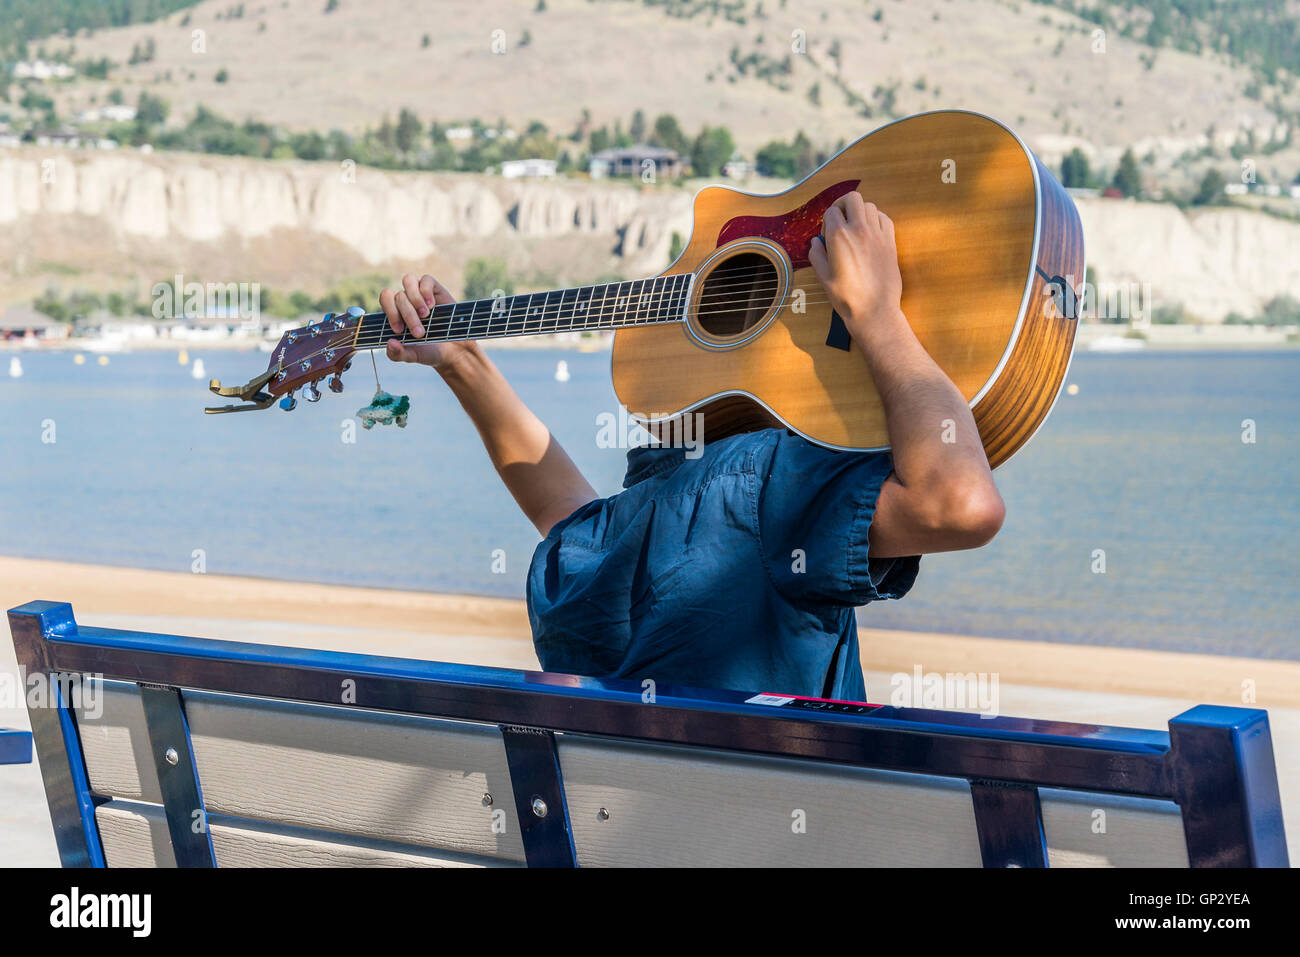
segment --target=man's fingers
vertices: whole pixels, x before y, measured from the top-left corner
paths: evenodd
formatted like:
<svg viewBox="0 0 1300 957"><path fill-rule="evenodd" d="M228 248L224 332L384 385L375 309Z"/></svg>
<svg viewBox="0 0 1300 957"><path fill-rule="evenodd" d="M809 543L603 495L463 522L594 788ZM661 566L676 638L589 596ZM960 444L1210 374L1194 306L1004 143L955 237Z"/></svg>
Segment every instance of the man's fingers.
<svg viewBox="0 0 1300 957"><path fill-rule="evenodd" d="M418 279L412 274L407 274L402 277L403 290L408 301L415 309L418 318L425 318L428 313L428 307Z"/></svg>
<svg viewBox="0 0 1300 957"><path fill-rule="evenodd" d="M878 214L881 227L887 236L893 239L895 235L895 225L892 219L881 210Z"/></svg>
<svg viewBox="0 0 1300 957"><path fill-rule="evenodd" d="M395 293L389 289L383 289L380 294L379 299L382 310L388 318L390 326L395 333L402 333L405 328L395 301Z"/></svg>
<svg viewBox="0 0 1300 957"><path fill-rule="evenodd" d="M419 288L428 304L448 304L456 301L450 292L433 276L426 274L419 281Z"/></svg>
<svg viewBox="0 0 1300 957"><path fill-rule="evenodd" d="M824 240L819 236L812 240L809 251L809 260L819 278L825 278L829 272L829 265Z"/></svg>
<svg viewBox="0 0 1300 957"><path fill-rule="evenodd" d="M415 338L422 338L425 333L419 320L419 316L417 311L410 301L405 292L396 293L395 301L405 326Z"/></svg>
<svg viewBox="0 0 1300 957"><path fill-rule="evenodd" d="M386 344L386 353L389 359L393 361L402 362L410 361L407 355L407 351L399 341L394 339L389 339Z"/></svg>
<svg viewBox="0 0 1300 957"><path fill-rule="evenodd" d="M863 213L864 203L860 193L854 190L837 199L832 205L840 209L847 223L856 224L863 221Z"/></svg>
<svg viewBox="0 0 1300 957"><path fill-rule="evenodd" d="M826 211L823 218L823 235L829 234L831 230L842 228L847 224L843 210L839 206L832 204Z"/></svg>

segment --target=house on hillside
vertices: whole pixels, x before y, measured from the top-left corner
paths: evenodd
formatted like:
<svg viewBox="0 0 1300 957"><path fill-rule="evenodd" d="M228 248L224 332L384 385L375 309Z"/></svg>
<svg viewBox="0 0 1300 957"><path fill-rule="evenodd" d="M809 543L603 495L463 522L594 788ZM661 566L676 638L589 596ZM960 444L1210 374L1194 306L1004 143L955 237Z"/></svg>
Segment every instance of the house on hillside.
<svg viewBox="0 0 1300 957"><path fill-rule="evenodd" d="M16 80L31 79L43 81L54 79L65 79L73 76L75 72L72 67L63 63L46 61L41 59L33 59L15 63L12 68L12 75Z"/></svg>
<svg viewBox="0 0 1300 957"><path fill-rule="evenodd" d="M591 157L588 169L593 179L608 176L641 176L648 171L652 171L655 178L671 180L683 175L686 164L675 150L642 144L633 146L608 149L597 152Z"/></svg>
<svg viewBox="0 0 1300 957"><path fill-rule="evenodd" d="M758 171L755 163L745 159L737 152L733 154L722 168L722 172L726 177L734 179L747 179Z"/></svg>

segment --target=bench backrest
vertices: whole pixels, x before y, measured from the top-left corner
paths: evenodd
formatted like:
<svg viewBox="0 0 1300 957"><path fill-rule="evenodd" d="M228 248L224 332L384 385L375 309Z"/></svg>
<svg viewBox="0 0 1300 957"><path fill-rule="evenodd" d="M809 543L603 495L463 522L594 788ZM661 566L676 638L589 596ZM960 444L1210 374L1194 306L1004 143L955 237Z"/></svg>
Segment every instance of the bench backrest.
<svg viewBox="0 0 1300 957"><path fill-rule="evenodd" d="M651 695L639 684L79 627L68 606L40 602L9 613L19 660L30 673L102 675L96 696L65 689L55 707L30 710L63 862L114 866L311 865L497 866L550 865L1110 866L1286 865L1286 853L1267 716L1260 710L1199 707L1170 721L1170 733L891 708L810 711L797 702L755 703L752 695L660 687Z"/></svg>

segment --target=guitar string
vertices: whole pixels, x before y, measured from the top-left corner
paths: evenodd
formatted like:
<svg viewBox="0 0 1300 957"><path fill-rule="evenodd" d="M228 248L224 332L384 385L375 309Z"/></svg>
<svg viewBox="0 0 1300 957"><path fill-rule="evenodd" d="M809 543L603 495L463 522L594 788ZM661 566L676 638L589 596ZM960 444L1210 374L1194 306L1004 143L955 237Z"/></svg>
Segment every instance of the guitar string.
<svg viewBox="0 0 1300 957"><path fill-rule="evenodd" d="M577 312L511 317L501 314L452 320L446 317L436 317L432 323L427 316L421 320L425 335L417 338L407 330L400 333L393 331L387 320L377 328L363 329L363 333L354 344L358 348L370 348L385 344L390 339L418 344L424 342L454 341L461 336L443 337L461 323L474 332L464 338L502 338L565 331L611 331L638 326L665 324L684 321L674 306L674 314L669 318L651 318L616 321L617 313L598 314L590 313L580 323L572 321L581 318ZM706 303L707 308L692 310L691 315L697 317L715 316L733 311L730 307L750 304L750 297ZM829 304L829 297L805 296L803 303L807 305ZM504 318L504 329L494 329L492 325ZM543 324L550 321L557 323L554 329L543 329ZM537 322L536 329L528 326L535 318ZM523 323L517 327L510 325L516 321ZM380 314L373 314L370 318L378 318ZM770 301L763 311L770 307Z"/></svg>
<svg viewBox="0 0 1300 957"><path fill-rule="evenodd" d="M472 329L481 324L485 327L474 332L479 336L494 338L537 334L546 321L555 321L556 327L553 331L613 330L641 325L665 324L683 319L676 313L679 307L673 304L671 318L651 317L619 321L618 317L627 312L598 310L581 317L584 321L580 324L572 321L580 317L570 304L568 315L562 306L553 314L546 312L536 315L512 316L508 313L499 313L481 317L467 316L463 319L454 319L449 316L425 317L421 320L426 334L420 338L411 336L409 330L399 333L392 330L383 313L368 314L361 319L372 321L383 317L385 322L377 327L363 328L355 343L350 342L356 328L346 330L328 341L323 349L308 357L313 357L328 349L352 344L362 349L385 343L392 338L416 342L437 342L437 334L450 332L459 322ZM699 317L719 314L730 310L720 307L750 303L750 296L738 299L709 301L706 308L693 310L692 315ZM805 295L804 304L828 304L829 297ZM506 330L493 330L493 325L504 318ZM537 322L537 329L529 328L534 318ZM562 322L567 324L563 330L558 327ZM513 321L523 324L512 328ZM662 312L663 305L655 307Z"/></svg>
<svg viewBox="0 0 1300 957"><path fill-rule="evenodd" d="M493 330L490 326L494 318L472 320L468 317L463 321L470 327L464 334L450 335L451 325L436 330L425 321L425 336L417 339L408 332L394 333L387 321L377 330L362 330L366 334L353 342L354 329L337 332L317 351L293 360L290 365L313 359L332 349L351 348L358 350L386 347L388 341L393 338L405 345L416 345L545 334L539 324L551 317L543 316L540 321L537 329L513 329L505 332ZM652 325L667 325L685 320L675 312L670 318L641 319L623 322L609 321L614 315L603 316L598 320L553 331L610 331ZM804 305L829 305L829 298L809 296L804 299ZM691 313L697 317L728 311L715 308ZM482 322L488 327L478 331L473 327ZM378 318L384 314L376 313L362 318ZM557 315L556 319L574 318Z"/></svg>
<svg viewBox="0 0 1300 957"><path fill-rule="evenodd" d="M375 349L386 345L389 339L396 339L405 344L412 344L465 341L481 338L503 338L541 333L543 324L552 319L556 325L555 331L612 330L649 325L665 325L684 320L676 313L679 306L673 305L673 315L669 318L634 318L625 322L612 321L619 313L617 303L642 300L644 293L617 297L614 310L609 310L603 301L594 322L588 321L581 325L571 324L563 330L558 329L560 323L578 318L574 311L564 316L564 301L557 303L554 317L546 313L549 306L539 307L538 325L536 329L528 329L532 317L527 312L517 318L523 322L522 328L495 333L490 324L504 316L508 328L512 320L511 311L475 319L473 312L462 320L456 320L450 316L440 317L430 324L428 315L422 321L425 325L425 337L419 338L410 335L409 330L399 334L391 331L391 324L386 322L377 329L369 330L362 328L363 335L352 341L355 330L340 330L317 351L292 361L298 363L315 358L332 349L351 347L357 349ZM715 315L730 310L720 307L748 303L750 296L739 299L709 302L707 309L697 309L691 313L697 317ZM455 322L466 322L471 331L463 335L430 337L430 330L448 334ZM823 298L818 295L805 296L804 305L819 305L829 303L829 297ZM660 302L652 311L661 310L666 296L677 296L685 290L678 289L672 293L652 293ZM542 294L548 297L558 290L553 290L546 293L520 294L512 299L528 295L530 299ZM437 304L433 309L460 306L465 302ZM361 321L381 317L382 312L360 316ZM480 331L473 328L482 322L487 327ZM708 293L701 296L701 306L705 295L712 296L720 293ZM633 280L627 282L652 282L654 280ZM476 303L488 300L469 300ZM586 302L594 301L594 294ZM577 303L569 303L570 309ZM574 287L579 291L585 287Z"/></svg>
<svg viewBox="0 0 1300 957"><path fill-rule="evenodd" d="M481 317L474 316L474 309L469 316L459 320L451 316L425 316L420 319L422 323L432 327L445 324L449 329L454 322L485 323L489 325L504 317L507 326L516 321L521 323L520 328L512 330L504 335L525 335L534 332L528 327L535 319L539 329L546 321L570 322L579 318L579 306L589 306L597 297L593 295L582 301L558 302L554 316L549 313L550 306L526 307L522 315L515 316L513 307ZM719 307L746 303L746 298L723 298L732 294L733 290L743 288L750 296L769 292L779 286L780 280L763 278L753 282L741 282L706 286L697 303L696 315L707 315L711 312L720 311ZM620 303L632 302L637 303L647 293L619 296L615 303L615 315ZM566 293L571 290L554 290L547 293L521 294L511 300L528 295L530 300L539 295L551 296L555 291ZM676 297L682 290L675 290L670 294L659 292L648 293L661 301L667 295ZM432 311L449 306L458 307L465 302L436 304ZM593 312L598 316L603 316L605 308L603 301L602 306ZM662 310L662 305L656 304L650 311ZM488 300L471 300L468 302L484 302ZM578 292L588 287L575 287ZM646 323L666 320L652 319ZM484 330L485 334L491 333L491 328ZM371 314L362 318L368 318L379 314ZM630 324L638 324L639 320L633 320ZM589 312L581 318L593 315Z"/></svg>
<svg viewBox="0 0 1300 957"><path fill-rule="evenodd" d="M723 300L719 297L734 289L745 287L750 294L765 292L770 288L774 288L780 284L779 277L760 277L756 266L744 266L734 268L720 267L709 274L697 306L708 304L711 308L745 301L744 299L730 300ZM557 291L562 295L572 291L579 293L586 288L592 289L594 293L581 303L588 306L596 298L595 293L596 289L635 283L651 283L652 290L648 295L661 299L666 295L676 296L683 290L677 289L668 295L665 291L653 292L653 286L662 276L639 280L632 280L602 285L571 287L571 289L557 290L528 294L523 293L510 297L511 301L527 295L530 301L538 295L543 295L547 297L544 303ZM562 297L557 305L555 321L577 319L577 313L573 308L578 302L569 303L570 312L567 317L563 315L565 304ZM715 277L726 275L735 275L743 272L751 273L749 277L733 283L714 283ZM438 308L453 307L464 305L466 301L435 304L421 321L427 322ZM647 293L643 289L637 293L617 296L615 307L620 303L642 299ZM529 306L520 318L524 324L524 328L512 334L528 334L527 327L530 317L528 313ZM537 318L539 326L549 318L545 311L550 307L545 305L536 310L542 314ZM486 321L491 324L499 315L494 312L489 314ZM480 321L476 318L471 309L471 315L464 320L473 323ZM509 323L513 309L508 309L503 314ZM605 302L608 298L608 291L602 298L601 310L605 309ZM695 315L707 314L707 310L696 309ZM333 342L326 348L337 347L341 342ZM673 274L672 279L681 276L689 276L693 274ZM363 315L363 320L379 314ZM450 323L456 320L449 316L446 321ZM487 300L470 300L467 302L482 302ZM662 320L649 320L657 322Z"/></svg>

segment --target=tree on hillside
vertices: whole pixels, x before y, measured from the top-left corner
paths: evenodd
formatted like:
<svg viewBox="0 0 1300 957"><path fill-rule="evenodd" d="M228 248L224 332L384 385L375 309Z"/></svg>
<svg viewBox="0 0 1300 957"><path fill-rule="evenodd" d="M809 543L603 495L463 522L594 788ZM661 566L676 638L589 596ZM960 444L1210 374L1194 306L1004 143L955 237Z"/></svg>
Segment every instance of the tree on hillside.
<svg viewBox="0 0 1300 957"><path fill-rule="evenodd" d="M795 175L795 166L794 151L790 145L781 141L772 141L758 150L755 159L756 165L760 173L767 176L792 179Z"/></svg>
<svg viewBox="0 0 1300 957"><path fill-rule="evenodd" d="M408 153L415 148L422 129L421 123L414 112L404 107L399 114L399 119L394 134L395 148L404 153Z"/></svg>
<svg viewBox="0 0 1300 957"><path fill-rule="evenodd" d="M695 176L713 176L718 175L733 153L735 148L733 139L729 131L725 126L711 127L705 126L701 130L691 149L691 165Z"/></svg>
<svg viewBox="0 0 1300 957"><path fill-rule="evenodd" d="M1263 308L1260 318L1265 325L1272 326L1295 325L1300 323L1300 301L1291 296L1283 294L1268 301Z"/></svg>
<svg viewBox="0 0 1300 957"><path fill-rule="evenodd" d="M1136 158L1130 147L1123 155L1113 180L1113 185L1125 197L1137 197L1141 191L1141 178Z"/></svg>
<svg viewBox="0 0 1300 957"><path fill-rule="evenodd" d="M162 99L147 92L141 92L137 102L136 113L136 124L143 129L160 125L165 122L169 111L168 104Z"/></svg>
<svg viewBox="0 0 1300 957"><path fill-rule="evenodd" d="M1217 204L1222 201L1226 182L1225 177L1217 168L1210 168L1206 172L1199 185L1197 191L1191 199L1191 204L1200 206Z"/></svg>
<svg viewBox="0 0 1300 957"><path fill-rule="evenodd" d="M795 175L800 178L808 176L819 166L823 160L814 149L812 143L801 129L792 142L795 164Z"/></svg>
<svg viewBox="0 0 1300 957"><path fill-rule="evenodd" d="M464 285L466 299L484 299L493 297L499 289L506 295L513 294L513 285L508 276L505 263L498 259L475 258L470 260L466 265Z"/></svg>
<svg viewBox="0 0 1300 957"><path fill-rule="evenodd" d="M651 144L675 150L680 154L686 154L689 150L689 141L674 116L670 114L662 114L656 118L650 140Z"/></svg>
<svg viewBox="0 0 1300 957"><path fill-rule="evenodd" d="M1092 175L1087 157L1080 148L1076 147L1063 158L1061 168L1061 180L1063 185L1068 188L1086 188L1091 185Z"/></svg>

